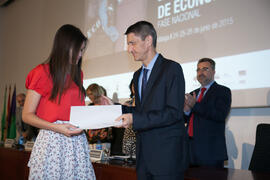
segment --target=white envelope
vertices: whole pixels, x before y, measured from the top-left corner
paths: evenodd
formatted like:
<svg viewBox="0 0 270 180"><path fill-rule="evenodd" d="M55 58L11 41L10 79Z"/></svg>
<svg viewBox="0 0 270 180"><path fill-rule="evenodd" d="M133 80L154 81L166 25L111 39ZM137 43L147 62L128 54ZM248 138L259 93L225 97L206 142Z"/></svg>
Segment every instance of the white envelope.
<svg viewBox="0 0 270 180"><path fill-rule="evenodd" d="M82 129L97 129L109 127L113 126L117 126L122 124L122 122L116 122L115 119L122 115L122 110L121 105L99 105L97 106L73 106L71 107L70 120L70 124L74 125Z"/></svg>

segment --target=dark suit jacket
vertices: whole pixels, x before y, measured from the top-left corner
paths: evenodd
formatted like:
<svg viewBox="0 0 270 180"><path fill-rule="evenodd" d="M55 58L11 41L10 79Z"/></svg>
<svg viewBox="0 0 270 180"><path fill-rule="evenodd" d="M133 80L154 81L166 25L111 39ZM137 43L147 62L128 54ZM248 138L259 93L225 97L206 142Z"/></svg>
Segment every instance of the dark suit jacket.
<svg viewBox="0 0 270 180"><path fill-rule="evenodd" d="M230 89L224 86L217 84L215 81L208 90L200 103L197 102L193 108L189 116L185 116L186 120L190 121L189 120L191 113L194 113L194 119L193 123L194 131L194 138L190 141L191 145L191 149L190 149L192 157L198 161L202 161L206 162L208 160L214 161L219 160L228 160L225 138L225 120L229 113L231 105L231 93ZM199 89L195 89L196 96L199 92ZM200 163L196 165L204 165Z"/></svg>
<svg viewBox="0 0 270 180"><path fill-rule="evenodd" d="M183 171L187 165L187 146L186 142L187 138L185 127L184 125L183 110L185 87L185 83L181 66L177 63L173 61L165 59L162 55L159 55L155 63L147 83L147 86L145 92L144 97L141 101L138 95L138 81L142 68L135 72L133 77L135 90L135 99L136 105L131 111L130 107L123 107L124 112L133 112L133 128L136 133L137 142L136 146L137 148L136 155L138 167L143 162L153 175L174 174ZM141 156L143 153L144 161L142 161Z"/></svg>

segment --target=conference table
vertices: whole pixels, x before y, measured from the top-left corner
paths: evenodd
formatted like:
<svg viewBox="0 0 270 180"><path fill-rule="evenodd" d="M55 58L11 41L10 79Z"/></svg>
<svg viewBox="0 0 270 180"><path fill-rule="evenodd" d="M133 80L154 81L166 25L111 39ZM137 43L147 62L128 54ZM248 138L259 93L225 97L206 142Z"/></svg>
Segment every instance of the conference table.
<svg viewBox="0 0 270 180"><path fill-rule="evenodd" d="M246 170L224 168L216 169L218 168L200 167L191 167L185 171L185 180L265 180L270 179L270 172L264 173L254 172ZM29 159L30 155L29 151L20 150L9 148L0 147L0 180L25 180L28 178L29 170L27 163ZM136 175L135 166L127 163L123 161L117 161L112 160L108 161L103 161L93 162L94 169L96 174L97 180L136 180Z"/></svg>

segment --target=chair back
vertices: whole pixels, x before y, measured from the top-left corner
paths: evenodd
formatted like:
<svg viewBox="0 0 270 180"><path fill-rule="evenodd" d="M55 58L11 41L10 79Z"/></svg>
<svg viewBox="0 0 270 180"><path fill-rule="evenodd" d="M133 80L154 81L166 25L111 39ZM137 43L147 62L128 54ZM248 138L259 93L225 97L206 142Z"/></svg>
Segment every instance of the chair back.
<svg viewBox="0 0 270 180"><path fill-rule="evenodd" d="M256 140L254 149L249 167L249 170L254 171L267 172L265 171L270 172L270 124L260 124L257 126L256 133Z"/></svg>

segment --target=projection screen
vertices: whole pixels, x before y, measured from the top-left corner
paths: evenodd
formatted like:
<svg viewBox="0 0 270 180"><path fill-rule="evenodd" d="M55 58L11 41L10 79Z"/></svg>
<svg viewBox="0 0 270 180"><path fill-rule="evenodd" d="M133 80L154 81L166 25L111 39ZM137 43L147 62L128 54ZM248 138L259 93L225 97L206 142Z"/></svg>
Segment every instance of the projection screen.
<svg viewBox="0 0 270 180"><path fill-rule="evenodd" d="M270 38L269 34L270 30L270 0L234 0L91 0L86 2L85 7L85 24L84 31L90 41L83 61L84 83L85 88L92 83L97 83L103 86L107 91L109 97L125 98L129 98L129 90L128 86L135 70L142 65L138 62L134 62L133 58L126 52L126 39L124 33L128 26L140 20L146 20L151 22L155 26L158 36L157 47L157 51L166 57L180 63L183 69L186 83L186 93L200 86L196 79L196 67L198 59L205 57L213 58L216 62L216 73L215 80L219 83L228 87L232 90L233 96L232 107L261 107L270 105Z"/></svg>

